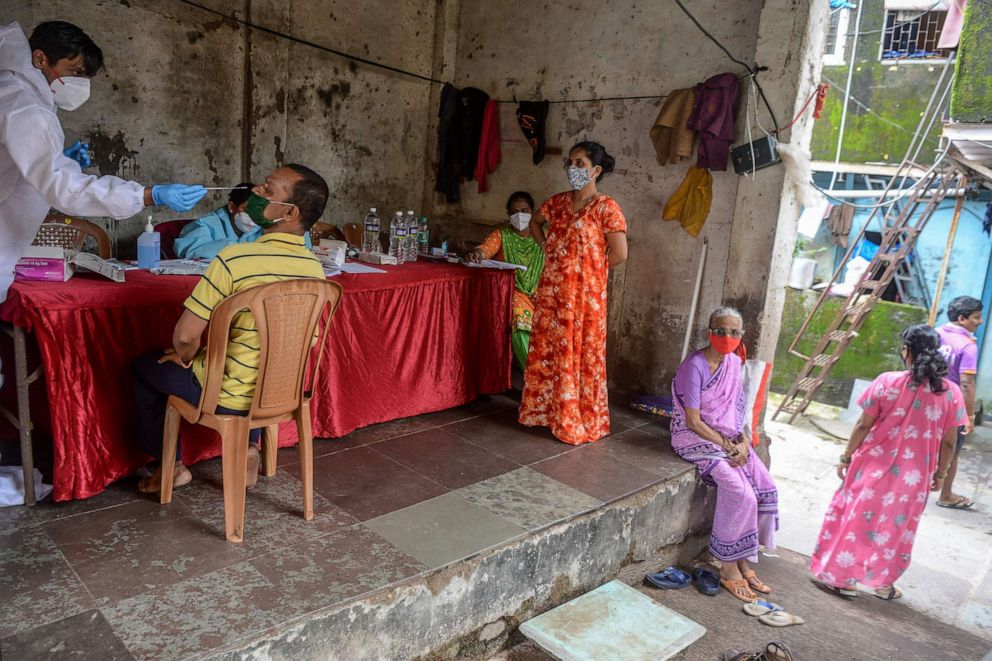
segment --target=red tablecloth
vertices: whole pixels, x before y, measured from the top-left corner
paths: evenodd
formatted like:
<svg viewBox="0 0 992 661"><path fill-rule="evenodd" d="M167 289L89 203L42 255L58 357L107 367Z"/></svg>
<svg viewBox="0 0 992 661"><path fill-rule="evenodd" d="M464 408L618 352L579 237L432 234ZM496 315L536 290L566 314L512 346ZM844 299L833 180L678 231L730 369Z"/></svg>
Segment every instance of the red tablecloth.
<svg viewBox="0 0 992 661"><path fill-rule="evenodd" d="M338 437L369 424L456 407L482 394L500 392L510 387L509 307L514 284L513 272L471 268L443 263L420 262L388 268L385 274L342 275L335 278L346 290L328 337L322 373L311 408L314 437ZM190 276L158 276L132 270L123 284L78 274L66 283L15 282L0 310L0 319L34 331L44 368L54 449L54 500L85 498L99 493L111 482L135 471L148 459L134 447L130 362L144 352L169 346L174 325L197 278ZM184 461L193 462L219 454L219 439L207 430L183 428ZM296 443L294 426L285 424L280 435L280 446ZM8 384L13 384L13 364L3 361Z"/></svg>

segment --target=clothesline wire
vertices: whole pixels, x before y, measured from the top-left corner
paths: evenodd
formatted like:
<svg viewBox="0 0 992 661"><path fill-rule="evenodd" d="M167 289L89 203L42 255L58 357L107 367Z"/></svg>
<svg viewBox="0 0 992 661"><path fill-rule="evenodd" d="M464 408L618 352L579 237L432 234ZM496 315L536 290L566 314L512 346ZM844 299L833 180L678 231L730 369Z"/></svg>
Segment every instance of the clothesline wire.
<svg viewBox="0 0 992 661"><path fill-rule="evenodd" d="M760 71L768 69L765 67L753 66L749 65L733 56L729 50L715 37L710 33L688 9L681 0L673 0L682 11L708 39L714 43L730 60L747 70L748 74L755 83L758 91L775 127L775 133L779 133L779 126L777 119L763 90L757 80L757 76Z"/></svg>
<svg viewBox="0 0 992 661"><path fill-rule="evenodd" d="M176 0L181 3L221 17L252 29L296 43L376 68L435 84L443 85L447 82L425 75L358 56L304 39L275 29L269 28L224 12L200 4L192 0ZM633 95L629 96L621 96L581 99L566 99L548 100L552 104L579 103L589 103L626 100L653 100L664 99L667 95ZM498 103L519 103L515 100L497 100Z"/></svg>

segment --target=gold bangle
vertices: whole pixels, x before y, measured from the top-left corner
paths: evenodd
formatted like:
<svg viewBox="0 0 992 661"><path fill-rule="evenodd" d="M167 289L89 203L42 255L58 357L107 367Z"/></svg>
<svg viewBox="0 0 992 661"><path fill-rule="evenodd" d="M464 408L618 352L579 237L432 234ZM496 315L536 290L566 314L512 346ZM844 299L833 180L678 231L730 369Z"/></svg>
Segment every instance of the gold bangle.
<svg viewBox="0 0 992 661"><path fill-rule="evenodd" d="M938 479L946 479L948 471L947 467L946 469L936 471L935 476Z"/></svg>

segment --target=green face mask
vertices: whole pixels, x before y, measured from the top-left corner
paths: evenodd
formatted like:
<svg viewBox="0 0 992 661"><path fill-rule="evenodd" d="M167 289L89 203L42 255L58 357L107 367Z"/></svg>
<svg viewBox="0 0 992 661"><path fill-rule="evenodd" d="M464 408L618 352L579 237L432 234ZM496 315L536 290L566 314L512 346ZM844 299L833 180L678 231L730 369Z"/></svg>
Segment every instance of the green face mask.
<svg viewBox="0 0 992 661"><path fill-rule="evenodd" d="M264 216L264 210L270 204L278 204L286 206L296 206L294 204L272 201L253 193L248 199L246 205L246 212L255 224L263 228L267 228L282 219L269 219Z"/></svg>

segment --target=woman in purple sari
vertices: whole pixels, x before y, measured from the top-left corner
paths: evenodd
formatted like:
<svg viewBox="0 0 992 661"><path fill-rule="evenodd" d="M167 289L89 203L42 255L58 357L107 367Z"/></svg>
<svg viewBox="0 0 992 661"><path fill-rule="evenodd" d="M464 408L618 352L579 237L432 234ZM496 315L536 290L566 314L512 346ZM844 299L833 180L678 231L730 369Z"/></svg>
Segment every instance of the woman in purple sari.
<svg viewBox="0 0 992 661"><path fill-rule="evenodd" d="M735 354L744 332L740 313L733 308L721 307L709 317L709 346L687 356L678 369L673 382L674 411L671 424L672 447L680 457L697 465L701 479L718 491L709 551L721 564L721 585L739 600L751 602L758 598L757 592L768 594L772 590L759 579L747 562L757 562L759 544L769 550L774 549L774 536L778 526L776 487L765 466L751 449L750 437L744 426L745 397L741 374L743 361Z"/></svg>

